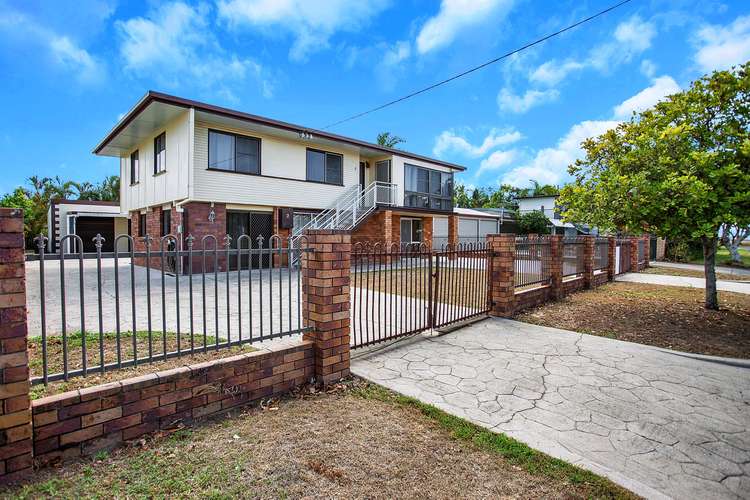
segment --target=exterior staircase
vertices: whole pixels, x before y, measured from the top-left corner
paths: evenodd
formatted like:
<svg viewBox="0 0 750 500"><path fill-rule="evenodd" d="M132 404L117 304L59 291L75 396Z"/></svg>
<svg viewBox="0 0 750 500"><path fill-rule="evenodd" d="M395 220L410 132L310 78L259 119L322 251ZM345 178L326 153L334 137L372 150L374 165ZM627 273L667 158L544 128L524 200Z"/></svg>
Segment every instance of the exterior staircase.
<svg viewBox="0 0 750 500"><path fill-rule="evenodd" d="M364 189L358 184L352 185L343 193L327 208L311 219L307 224L294 228L291 235L291 247L298 249L305 230L313 229L351 230L364 220L380 205L391 206L396 205L397 184L382 182L373 182Z"/></svg>

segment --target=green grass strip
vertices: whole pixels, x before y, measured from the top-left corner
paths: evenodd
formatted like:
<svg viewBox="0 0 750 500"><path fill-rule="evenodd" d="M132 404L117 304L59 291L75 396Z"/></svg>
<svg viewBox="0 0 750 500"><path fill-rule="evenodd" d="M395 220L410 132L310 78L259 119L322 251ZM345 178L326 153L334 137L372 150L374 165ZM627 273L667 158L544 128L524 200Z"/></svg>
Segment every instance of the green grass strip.
<svg viewBox="0 0 750 500"><path fill-rule="evenodd" d="M624 488L603 477L559 459L551 457L503 434L496 433L413 398L401 395L375 384L367 384L353 389L352 393L361 398L379 401L417 410L450 432L454 438L471 442L481 449L500 455L510 463L520 467L532 474L545 476L577 485L586 486L592 498L633 499L638 497Z"/></svg>

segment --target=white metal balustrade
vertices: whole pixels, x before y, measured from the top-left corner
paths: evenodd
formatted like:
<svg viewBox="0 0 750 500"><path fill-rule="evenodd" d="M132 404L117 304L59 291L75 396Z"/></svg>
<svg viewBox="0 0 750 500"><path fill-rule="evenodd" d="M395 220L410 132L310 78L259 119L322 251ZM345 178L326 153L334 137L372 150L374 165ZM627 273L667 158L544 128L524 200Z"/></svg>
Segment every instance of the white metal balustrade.
<svg viewBox="0 0 750 500"><path fill-rule="evenodd" d="M354 228L375 210L378 205L396 206L397 184L377 181L372 183L362 190L359 184L350 187L341 195L326 209L315 216L307 223L301 226L293 228L291 242L293 247L299 246L299 242L305 230L314 229L349 230Z"/></svg>

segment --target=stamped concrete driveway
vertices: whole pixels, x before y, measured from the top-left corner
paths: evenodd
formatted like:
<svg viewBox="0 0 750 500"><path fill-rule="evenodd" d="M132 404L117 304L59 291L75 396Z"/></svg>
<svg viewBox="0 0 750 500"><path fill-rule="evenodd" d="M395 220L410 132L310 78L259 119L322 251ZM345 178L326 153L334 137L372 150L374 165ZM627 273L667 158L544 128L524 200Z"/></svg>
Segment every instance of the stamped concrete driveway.
<svg viewBox="0 0 750 500"><path fill-rule="evenodd" d="M353 373L491 429L512 436L540 450L606 476L639 494L650 498L750 498L750 363L730 365L651 347L506 320L492 318L440 337L420 337L353 355Z"/></svg>

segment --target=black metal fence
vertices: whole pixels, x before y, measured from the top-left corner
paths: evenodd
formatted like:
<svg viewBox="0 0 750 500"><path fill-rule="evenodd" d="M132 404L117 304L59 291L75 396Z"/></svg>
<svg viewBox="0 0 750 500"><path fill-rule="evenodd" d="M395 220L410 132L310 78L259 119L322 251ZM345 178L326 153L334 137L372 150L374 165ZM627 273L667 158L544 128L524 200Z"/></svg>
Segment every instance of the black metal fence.
<svg viewBox="0 0 750 500"><path fill-rule="evenodd" d="M622 274L631 271L631 264L632 246L631 241L627 239L619 240L618 238L617 243L617 249L619 249L619 263L618 274Z"/></svg>
<svg viewBox="0 0 750 500"><path fill-rule="evenodd" d="M534 237L520 237L516 238L515 247L516 254L514 266L514 282L516 290L538 286L548 285L551 281L551 262L550 241L548 237L538 236Z"/></svg>
<svg viewBox="0 0 750 500"><path fill-rule="evenodd" d="M563 278L578 277L582 276L585 270L585 239L577 237L564 238L562 244L562 274Z"/></svg>
<svg viewBox="0 0 750 500"><path fill-rule="evenodd" d="M351 341L353 348L361 347L437 328L485 314L489 311L489 260L491 253L484 244L460 244L455 247L445 246L439 251L434 251L423 244L391 245L356 243L353 248L351 286Z"/></svg>
<svg viewBox="0 0 750 500"><path fill-rule="evenodd" d="M637 243L638 259L637 259L639 264L643 264L644 263L646 259L645 254L645 240L643 239L638 239Z"/></svg>
<svg viewBox="0 0 750 500"><path fill-rule="evenodd" d="M275 235L267 240L241 235L232 245L232 237L226 236L220 244L214 236L206 236L197 242L191 235L182 240L168 234L155 243L151 237L137 238L122 234L115 239L114 249L126 242L128 252L101 252L104 237L94 237L96 253L83 253L83 240L75 234L60 238L56 254L45 254L45 237L37 238L39 254L27 256L27 261L37 262L38 272L27 274L29 305L29 347L33 358L30 363L32 383L42 383L164 360L171 358L278 338L303 332L301 275L295 264L303 253L310 251L305 243L290 249L288 242ZM69 246L79 250L75 253L65 253Z"/></svg>
<svg viewBox="0 0 750 500"><path fill-rule="evenodd" d="M594 245L594 272L598 271L602 272L608 269L609 265L609 240L606 238L596 238Z"/></svg>

